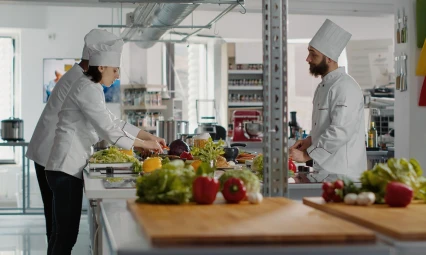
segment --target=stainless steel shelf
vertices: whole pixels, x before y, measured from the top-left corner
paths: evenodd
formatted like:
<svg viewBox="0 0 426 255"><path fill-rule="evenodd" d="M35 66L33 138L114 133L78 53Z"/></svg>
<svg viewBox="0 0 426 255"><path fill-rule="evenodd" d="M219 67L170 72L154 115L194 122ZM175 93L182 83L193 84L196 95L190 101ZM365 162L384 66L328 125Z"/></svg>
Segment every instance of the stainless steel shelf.
<svg viewBox="0 0 426 255"><path fill-rule="evenodd" d="M166 85L152 84L121 84L120 87L122 90L127 89L146 89L152 91L160 91L164 88L166 88Z"/></svg>
<svg viewBox="0 0 426 255"><path fill-rule="evenodd" d="M249 107L258 106L263 106L263 102L228 102L228 106L231 107L238 107L245 106Z"/></svg>
<svg viewBox="0 0 426 255"><path fill-rule="evenodd" d="M263 86L261 85L255 86L257 85L251 86L252 85L245 86L247 85L243 85L241 86L228 86L228 90L240 90L238 91L243 90L243 91L248 90L263 90Z"/></svg>
<svg viewBox="0 0 426 255"><path fill-rule="evenodd" d="M228 70L228 74L261 74L259 75L263 74L263 70Z"/></svg>
<svg viewBox="0 0 426 255"><path fill-rule="evenodd" d="M167 109L167 106L165 105L161 105L159 106L122 106L122 108L124 111L127 110L163 110Z"/></svg>

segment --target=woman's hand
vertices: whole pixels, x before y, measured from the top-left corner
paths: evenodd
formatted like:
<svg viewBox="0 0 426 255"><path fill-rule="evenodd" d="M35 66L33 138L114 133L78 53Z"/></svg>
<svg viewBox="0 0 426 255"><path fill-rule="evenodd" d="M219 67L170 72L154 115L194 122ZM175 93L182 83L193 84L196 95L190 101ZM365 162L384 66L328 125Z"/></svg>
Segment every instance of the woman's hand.
<svg viewBox="0 0 426 255"><path fill-rule="evenodd" d="M165 139L155 136L154 136L149 140L155 141L160 144L161 147L163 148L167 146L166 143Z"/></svg>
<svg viewBox="0 0 426 255"><path fill-rule="evenodd" d="M159 143L157 141L149 140L145 140L135 139L134 143L134 147L139 148L146 150L150 150L154 151L158 153L162 153L163 152L161 147Z"/></svg>
<svg viewBox="0 0 426 255"><path fill-rule="evenodd" d="M149 141L155 141L161 145L163 146L161 147L166 147L166 141L162 138L155 136L151 134L150 133L143 130L140 130L137 136L138 139Z"/></svg>

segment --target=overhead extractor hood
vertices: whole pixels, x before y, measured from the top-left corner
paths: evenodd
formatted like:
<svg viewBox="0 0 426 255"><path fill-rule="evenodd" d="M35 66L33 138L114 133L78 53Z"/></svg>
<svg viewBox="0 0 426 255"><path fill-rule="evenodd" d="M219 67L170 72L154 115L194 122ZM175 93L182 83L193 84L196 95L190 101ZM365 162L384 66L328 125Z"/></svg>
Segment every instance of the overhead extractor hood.
<svg viewBox="0 0 426 255"><path fill-rule="evenodd" d="M137 3L141 3L132 13L128 13L126 17L126 25L99 25L99 27L119 27L124 29L121 33L121 37L126 41L135 42L139 47L146 48L150 48L157 42L165 41L178 42L184 42L191 36L196 34L206 28L211 28L213 24L237 6L241 5L243 8L244 0L155 0L135 0L131 1L127 0L98 0L101 2L119 2L123 3L128 2ZM230 5L211 21L205 25L200 25L180 26L179 24L195 10L200 4L225 4ZM191 28L193 30L189 33L183 34L181 38L172 40L162 39L163 35L171 29L173 29L173 35L179 34L175 29Z"/></svg>

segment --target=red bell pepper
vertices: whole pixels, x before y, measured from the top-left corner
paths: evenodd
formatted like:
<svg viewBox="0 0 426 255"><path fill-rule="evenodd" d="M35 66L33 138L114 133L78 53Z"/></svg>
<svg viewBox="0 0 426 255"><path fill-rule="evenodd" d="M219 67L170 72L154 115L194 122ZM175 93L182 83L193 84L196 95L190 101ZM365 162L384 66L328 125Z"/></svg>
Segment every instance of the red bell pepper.
<svg viewBox="0 0 426 255"><path fill-rule="evenodd" d="M225 199L228 203L238 203L243 200L246 196L246 189L244 185L243 181L237 178L229 178L224 184L223 188L222 193Z"/></svg>
<svg viewBox="0 0 426 255"><path fill-rule="evenodd" d="M293 159L289 159L288 162L288 168L289 170L294 172L295 174L297 170L296 166L292 160Z"/></svg>
<svg viewBox="0 0 426 255"><path fill-rule="evenodd" d="M199 204L211 204L215 201L217 193L218 193L220 185L218 181L213 178L203 176L199 176L194 180L193 185L193 197L195 202Z"/></svg>

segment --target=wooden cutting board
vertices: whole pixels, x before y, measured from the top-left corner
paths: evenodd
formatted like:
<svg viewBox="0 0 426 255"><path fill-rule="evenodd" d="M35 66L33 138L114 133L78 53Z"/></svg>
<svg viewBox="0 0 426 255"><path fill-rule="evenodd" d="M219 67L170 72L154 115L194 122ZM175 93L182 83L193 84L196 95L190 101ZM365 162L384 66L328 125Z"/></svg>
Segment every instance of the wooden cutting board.
<svg viewBox="0 0 426 255"><path fill-rule="evenodd" d="M314 208L331 214L341 218L360 225L396 239L407 241L426 240L426 203L413 203L405 208L392 208L386 205L356 206L347 205L343 203L327 203L321 198L304 198L303 203Z"/></svg>
<svg viewBox="0 0 426 255"><path fill-rule="evenodd" d="M335 217L284 198L266 198L261 204L255 205L246 202L239 204L189 205L163 205L139 204L132 200L128 200L128 207L136 221L140 225L153 246L200 245L221 245L291 243L334 243L357 242L375 242L375 236L373 232Z"/></svg>

